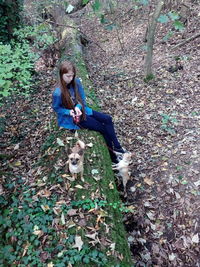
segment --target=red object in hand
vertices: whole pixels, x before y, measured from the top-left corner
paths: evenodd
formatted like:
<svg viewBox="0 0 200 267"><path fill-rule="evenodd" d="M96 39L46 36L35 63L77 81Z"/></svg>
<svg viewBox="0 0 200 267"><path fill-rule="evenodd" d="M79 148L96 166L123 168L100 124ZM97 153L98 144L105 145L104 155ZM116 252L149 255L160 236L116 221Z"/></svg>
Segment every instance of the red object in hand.
<svg viewBox="0 0 200 267"><path fill-rule="evenodd" d="M74 121L75 125L76 124L80 122L80 116L76 115L75 114Z"/></svg>

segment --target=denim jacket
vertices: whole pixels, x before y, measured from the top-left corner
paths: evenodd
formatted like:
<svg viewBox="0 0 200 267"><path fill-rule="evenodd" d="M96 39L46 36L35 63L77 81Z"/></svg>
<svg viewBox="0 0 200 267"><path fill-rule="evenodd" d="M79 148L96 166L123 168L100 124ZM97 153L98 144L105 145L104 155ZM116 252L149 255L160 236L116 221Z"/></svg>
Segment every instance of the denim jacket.
<svg viewBox="0 0 200 267"><path fill-rule="evenodd" d="M58 86L54 91L53 93L52 106L54 110L57 114L57 118L58 126L68 129L81 129L73 122L73 118L74 117L70 116L70 109L67 109L63 106L61 96L61 90ZM82 85L80 80L76 78L75 81L77 85L78 91L83 103L85 109L85 113L88 115L92 115L92 113L93 113L91 108L87 106L86 102L86 98L83 86ZM82 109L82 105L79 103L75 106L78 107L80 109ZM75 89L71 86L70 91Z"/></svg>

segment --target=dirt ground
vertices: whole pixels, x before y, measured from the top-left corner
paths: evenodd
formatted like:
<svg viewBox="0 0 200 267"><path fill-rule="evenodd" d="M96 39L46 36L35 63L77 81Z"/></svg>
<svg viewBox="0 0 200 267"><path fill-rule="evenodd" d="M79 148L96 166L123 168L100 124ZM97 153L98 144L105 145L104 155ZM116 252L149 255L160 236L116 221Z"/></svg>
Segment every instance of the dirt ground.
<svg viewBox="0 0 200 267"><path fill-rule="evenodd" d="M200 145L199 141L200 133L200 114L199 67L200 47L198 38L172 51L173 46L196 33L198 27L199 5L195 4L191 5L191 14L187 21L187 28L184 33L177 33L165 43L163 38L172 26L159 23L154 47L153 70L156 78L148 83L143 82L143 73L145 50L144 38L147 25L148 7L133 11L128 3L121 5L111 14L107 14L106 18L119 26L111 30L102 26L97 16L89 16L89 8L78 14L72 16L79 23L81 31L85 33L89 40L85 49L85 53L90 77L93 81L102 111L112 115L116 126L117 133L124 147L134 154L131 170L131 179L127 185L128 198L121 197L125 202L135 207L135 214L125 217L124 221L133 258L137 266L200 266L200 250L199 243L200 221L199 217L200 197ZM118 189L122 189L120 184Z"/></svg>

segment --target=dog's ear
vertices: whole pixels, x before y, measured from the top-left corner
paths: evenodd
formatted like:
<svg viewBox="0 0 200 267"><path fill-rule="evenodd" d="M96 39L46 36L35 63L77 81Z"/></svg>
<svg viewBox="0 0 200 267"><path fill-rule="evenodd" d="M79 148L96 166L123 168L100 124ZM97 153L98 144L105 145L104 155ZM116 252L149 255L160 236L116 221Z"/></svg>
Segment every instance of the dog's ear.
<svg viewBox="0 0 200 267"><path fill-rule="evenodd" d="M79 155L82 156L84 152L83 149L80 149L78 152Z"/></svg>
<svg viewBox="0 0 200 267"><path fill-rule="evenodd" d="M67 154L68 155L72 154L72 149L71 148L67 148L66 150Z"/></svg>

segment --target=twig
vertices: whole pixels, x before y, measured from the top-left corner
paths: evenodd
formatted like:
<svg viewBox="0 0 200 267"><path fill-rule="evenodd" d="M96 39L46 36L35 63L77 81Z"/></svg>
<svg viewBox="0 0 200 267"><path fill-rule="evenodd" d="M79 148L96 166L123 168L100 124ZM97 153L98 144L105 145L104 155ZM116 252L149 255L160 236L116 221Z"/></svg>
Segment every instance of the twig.
<svg viewBox="0 0 200 267"><path fill-rule="evenodd" d="M178 44L171 48L173 49L170 50L173 50L177 48L178 47L182 46L187 43L199 37L200 36L200 32L194 35L182 42Z"/></svg>

